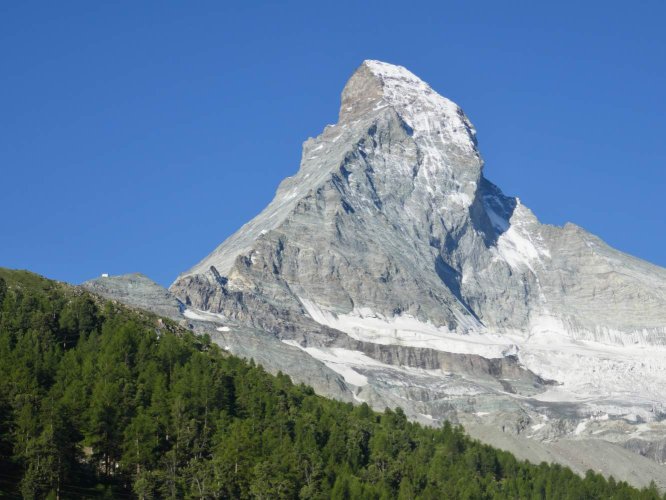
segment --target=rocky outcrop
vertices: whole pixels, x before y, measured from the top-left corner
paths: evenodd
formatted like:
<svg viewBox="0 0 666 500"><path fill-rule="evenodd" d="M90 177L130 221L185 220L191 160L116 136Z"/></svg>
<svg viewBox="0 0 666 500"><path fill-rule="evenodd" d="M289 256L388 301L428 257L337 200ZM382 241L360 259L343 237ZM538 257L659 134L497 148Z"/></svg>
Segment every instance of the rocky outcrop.
<svg viewBox="0 0 666 500"><path fill-rule="evenodd" d="M133 273L120 276L105 276L84 282L81 286L85 289L107 299L116 300L131 307L149 310L158 315L172 319L180 320L183 306L177 298L167 290L144 275L139 273Z"/></svg>

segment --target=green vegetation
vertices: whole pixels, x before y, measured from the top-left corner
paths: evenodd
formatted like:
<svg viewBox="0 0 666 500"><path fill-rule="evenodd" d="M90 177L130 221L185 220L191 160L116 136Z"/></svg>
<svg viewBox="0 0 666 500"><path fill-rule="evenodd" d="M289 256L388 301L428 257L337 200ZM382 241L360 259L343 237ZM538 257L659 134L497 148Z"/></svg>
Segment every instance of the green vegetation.
<svg viewBox="0 0 666 500"><path fill-rule="evenodd" d="M206 338L197 337L166 320L97 299L82 291L23 272L0 270L0 497L51 498L105 497L120 498L240 498L429 499L454 498L661 499L655 488L640 491L590 472L583 478L558 465L532 465L466 437L461 428L449 426L436 430L408 422L402 410L374 413L366 404L356 407L316 396L310 387L293 385L287 375L270 376L261 367L227 355Z"/></svg>

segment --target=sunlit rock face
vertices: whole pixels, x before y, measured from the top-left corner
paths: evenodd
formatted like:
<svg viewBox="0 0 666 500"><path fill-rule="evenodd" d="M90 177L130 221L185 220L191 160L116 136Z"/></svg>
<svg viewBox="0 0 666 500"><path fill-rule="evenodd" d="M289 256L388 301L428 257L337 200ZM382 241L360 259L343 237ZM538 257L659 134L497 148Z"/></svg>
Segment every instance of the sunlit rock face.
<svg viewBox="0 0 666 500"><path fill-rule="evenodd" d="M401 405L412 418L435 423L447 418L540 440L602 438L664 462L666 383L666 270L615 250L574 224L557 227L542 224L517 198L507 197L485 177L474 128L461 109L403 67L367 60L354 73L343 90L338 123L305 142L299 172L281 182L273 201L258 215L172 284L170 291L191 310L215 314L232 332L218 331L219 341L227 343L235 327L268 333L287 350L300 350L337 373L344 388L353 398L380 407ZM286 370L299 379L298 364Z"/></svg>

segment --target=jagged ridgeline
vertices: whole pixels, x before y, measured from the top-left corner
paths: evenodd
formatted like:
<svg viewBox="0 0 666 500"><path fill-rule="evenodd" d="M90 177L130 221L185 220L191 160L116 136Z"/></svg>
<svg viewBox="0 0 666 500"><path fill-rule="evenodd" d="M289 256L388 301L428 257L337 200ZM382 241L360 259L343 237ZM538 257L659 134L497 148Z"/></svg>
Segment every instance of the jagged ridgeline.
<svg viewBox="0 0 666 500"><path fill-rule="evenodd" d="M318 397L309 386L294 385L286 375L272 376L258 366L225 353L205 336L196 336L167 319L104 300L81 289L47 280L29 272L0 270L0 498L86 498L90 497L137 498L566 498L661 498L655 487L639 490L590 472L583 478L558 465L533 465L466 437L462 429L445 424L440 430L409 422L401 409L376 414L365 404L355 406Z"/></svg>

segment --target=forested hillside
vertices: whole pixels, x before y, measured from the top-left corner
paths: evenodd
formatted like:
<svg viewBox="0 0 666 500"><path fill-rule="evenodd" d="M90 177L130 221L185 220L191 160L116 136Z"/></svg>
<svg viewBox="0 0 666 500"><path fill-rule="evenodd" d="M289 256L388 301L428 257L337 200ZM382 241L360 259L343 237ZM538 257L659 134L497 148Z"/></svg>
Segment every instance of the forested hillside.
<svg viewBox="0 0 666 500"><path fill-rule="evenodd" d="M469 439L458 426L433 429L410 423L400 409L374 413L364 404L357 407L317 397L309 387L293 385L286 375L271 376L255 364L231 357L204 337L197 337L167 320L101 300L78 289L44 279L27 272L0 270L0 498L57 498L104 497L115 498L387 498L449 498L660 499L655 488L640 491L590 472L583 479L562 466L519 462L511 455Z"/></svg>

